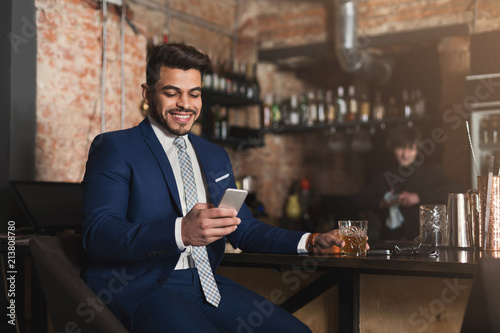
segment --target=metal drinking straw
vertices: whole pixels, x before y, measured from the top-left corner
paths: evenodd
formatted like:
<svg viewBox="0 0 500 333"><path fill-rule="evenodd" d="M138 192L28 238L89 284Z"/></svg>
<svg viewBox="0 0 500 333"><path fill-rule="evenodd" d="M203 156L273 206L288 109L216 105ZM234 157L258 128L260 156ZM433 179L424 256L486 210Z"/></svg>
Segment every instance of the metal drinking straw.
<svg viewBox="0 0 500 333"><path fill-rule="evenodd" d="M475 155L473 146L470 132L469 123L470 122L466 121L466 126L468 135L468 139L470 144L471 151L474 163L474 164L476 171L476 175L479 176L479 171L477 161Z"/></svg>
<svg viewBox="0 0 500 333"><path fill-rule="evenodd" d="M485 214L484 225L484 250L488 249L487 248L487 244L489 228L490 221L491 201L492 180L493 176L493 172L494 156L490 154L488 164L488 176L487 180L486 199Z"/></svg>

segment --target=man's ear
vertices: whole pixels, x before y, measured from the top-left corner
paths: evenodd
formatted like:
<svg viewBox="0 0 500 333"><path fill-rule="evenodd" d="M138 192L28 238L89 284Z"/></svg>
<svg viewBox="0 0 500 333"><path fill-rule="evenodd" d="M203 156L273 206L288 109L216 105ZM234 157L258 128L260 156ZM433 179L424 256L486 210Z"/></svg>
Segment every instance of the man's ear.
<svg viewBox="0 0 500 333"><path fill-rule="evenodd" d="M145 103L149 105L150 97L150 93L151 93L149 88L147 84L143 83L142 85L141 83L142 91L142 95Z"/></svg>

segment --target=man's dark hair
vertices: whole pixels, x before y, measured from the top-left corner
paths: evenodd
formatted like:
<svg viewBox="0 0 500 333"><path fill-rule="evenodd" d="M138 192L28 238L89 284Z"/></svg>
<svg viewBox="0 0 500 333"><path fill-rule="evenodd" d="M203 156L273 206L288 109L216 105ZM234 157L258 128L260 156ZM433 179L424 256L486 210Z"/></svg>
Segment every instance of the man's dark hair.
<svg viewBox="0 0 500 333"><path fill-rule="evenodd" d="M208 56L202 53L192 46L179 43L168 43L155 46L148 55L148 62L146 72L147 85L152 88L159 79L161 66L165 66L169 68L185 70L194 69L198 70L202 76L209 67L210 65L210 60Z"/></svg>
<svg viewBox="0 0 500 333"><path fill-rule="evenodd" d="M398 127L390 132L388 138L387 147L389 150L393 150L398 147L404 147L409 146L416 143L421 140L421 136L420 132L417 128L413 127Z"/></svg>

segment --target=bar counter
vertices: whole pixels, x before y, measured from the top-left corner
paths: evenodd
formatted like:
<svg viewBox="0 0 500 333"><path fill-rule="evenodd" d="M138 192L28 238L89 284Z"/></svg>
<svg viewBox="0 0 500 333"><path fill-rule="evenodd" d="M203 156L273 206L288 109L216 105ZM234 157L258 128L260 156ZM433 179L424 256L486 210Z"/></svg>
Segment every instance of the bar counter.
<svg viewBox="0 0 500 333"><path fill-rule="evenodd" d="M226 253L221 264L222 274L234 279L276 303L286 310L294 314L337 285L337 304L329 308L337 311L337 322L323 325L318 331L338 332L351 332L370 331L374 328L383 329L384 325L388 331L431 331L435 328L442 332L458 332L462 321L473 278L481 258L489 257L500 258L500 251L486 251L439 248L438 256L408 255L368 255L364 257L349 257L338 254L330 255L291 255L236 253ZM285 300L276 302L272 295L277 290L288 296ZM301 288L294 288L299 278L308 275L307 282L301 283ZM277 280L282 284L275 285L272 293L267 285ZM250 280L254 272L256 281ZM316 309L309 312L314 313L322 309ZM433 316L425 316L428 312ZM326 298L333 298L331 294ZM453 298L453 302L446 301Z"/></svg>

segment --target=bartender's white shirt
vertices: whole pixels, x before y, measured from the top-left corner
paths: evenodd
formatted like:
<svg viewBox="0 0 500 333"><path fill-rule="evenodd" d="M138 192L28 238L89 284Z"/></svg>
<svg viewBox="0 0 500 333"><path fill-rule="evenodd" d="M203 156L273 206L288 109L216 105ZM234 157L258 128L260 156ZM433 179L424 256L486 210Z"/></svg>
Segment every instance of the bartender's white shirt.
<svg viewBox="0 0 500 333"><path fill-rule="evenodd" d="M177 136L162 128L155 120L148 116L148 119L167 156L173 171L181 203L183 216L187 214L187 209L185 201L184 187L178 157L178 148L172 143ZM187 152L191 160L197 189L198 203L207 203L206 184L194 149L187 135L183 136L187 146ZM182 240L181 227L182 217L178 217L175 222L175 236L176 242L181 254L175 269L184 269L194 267L194 263L191 257L192 250L192 246L185 246ZM302 237L299 242L297 249L297 253L306 253L305 246L309 233L305 233Z"/></svg>

